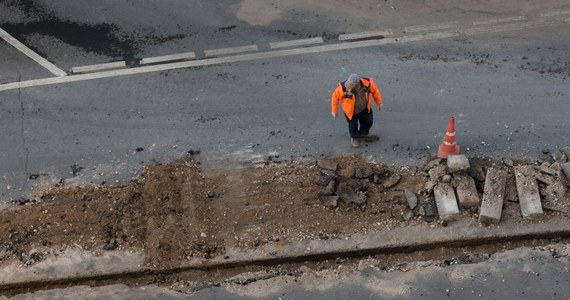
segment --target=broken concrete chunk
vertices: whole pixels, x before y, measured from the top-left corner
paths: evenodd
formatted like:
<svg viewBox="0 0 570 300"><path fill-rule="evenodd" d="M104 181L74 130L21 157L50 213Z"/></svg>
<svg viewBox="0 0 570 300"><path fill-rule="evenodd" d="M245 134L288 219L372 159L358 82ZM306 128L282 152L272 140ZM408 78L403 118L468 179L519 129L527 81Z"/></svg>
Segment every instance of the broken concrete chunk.
<svg viewBox="0 0 570 300"><path fill-rule="evenodd" d="M564 147L561 149L559 150L564 153L568 161L570 161L570 147Z"/></svg>
<svg viewBox="0 0 570 300"><path fill-rule="evenodd" d="M547 185L552 185L554 183L554 179L553 178L547 175L538 174L536 175L535 176L536 180Z"/></svg>
<svg viewBox="0 0 570 300"><path fill-rule="evenodd" d="M501 217L505 191L505 187L507 175L506 171L494 168L490 168L487 173L482 201L480 209L479 222L485 224L499 224Z"/></svg>
<svg viewBox="0 0 570 300"><path fill-rule="evenodd" d="M543 214L542 206L536 179L536 169L532 166L520 166L515 168L515 175L517 190L521 212L523 218L531 218Z"/></svg>
<svg viewBox="0 0 570 300"><path fill-rule="evenodd" d="M336 182L333 178L332 180L330 180L327 186L321 191L321 195L328 196L334 195L335 191L335 186Z"/></svg>
<svg viewBox="0 0 570 300"><path fill-rule="evenodd" d="M455 181L457 184L456 188L459 205L462 208L468 208L476 206L480 203L480 199L476 188L474 179L464 174L456 173L454 176Z"/></svg>
<svg viewBox="0 0 570 300"><path fill-rule="evenodd" d="M513 160L509 159L503 159L503 162L505 166L509 167L513 167L514 165L514 164Z"/></svg>
<svg viewBox="0 0 570 300"><path fill-rule="evenodd" d="M425 201L423 203L422 201L422 206L424 213L424 220L427 222L432 222L437 215L437 211L433 204L429 202Z"/></svg>
<svg viewBox="0 0 570 300"><path fill-rule="evenodd" d="M447 166L448 172L452 173L460 171L464 171L468 169L470 167L468 158L464 155L449 155L447 159Z"/></svg>
<svg viewBox="0 0 570 300"><path fill-rule="evenodd" d="M402 217L403 220L407 222L408 221L412 219L413 217L413 212L410 210L408 210Z"/></svg>
<svg viewBox="0 0 570 300"><path fill-rule="evenodd" d="M323 186L327 186L331 180L332 180L333 176L322 174L321 174L317 176L314 182L315 182L315 184Z"/></svg>
<svg viewBox="0 0 570 300"><path fill-rule="evenodd" d="M320 199L320 201L325 207L330 208L336 208L338 204L339 196L321 196Z"/></svg>
<svg viewBox="0 0 570 300"><path fill-rule="evenodd" d="M413 210L416 206L418 201L416 196L413 192L408 189L405 189L405 193L410 209Z"/></svg>
<svg viewBox="0 0 570 300"><path fill-rule="evenodd" d="M434 189L435 200L439 214L441 220L446 221L458 220L460 215L458 206L457 202L453 188L450 184L440 183Z"/></svg>
<svg viewBox="0 0 570 300"><path fill-rule="evenodd" d="M431 180L434 181L439 181L440 178L447 174L447 167L444 165L437 165L428 172L429 175Z"/></svg>
<svg viewBox="0 0 570 300"><path fill-rule="evenodd" d="M424 165L423 171L428 171L430 170L441 163L442 159L441 158L437 158L431 161L425 166Z"/></svg>
<svg viewBox="0 0 570 300"><path fill-rule="evenodd" d="M434 188L437 183L434 181L430 181L432 180L425 182L424 188L427 194L431 194L432 193Z"/></svg>
<svg viewBox="0 0 570 300"><path fill-rule="evenodd" d="M445 175L441 178L441 181L444 183L451 183L452 178L451 175L447 174Z"/></svg>
<svg viewBox="0 0 570 300"><path fill-rule="evenodd" d="M370 167L357 167L355 170L355 177L361 179L370 177L375 174L374 173Z"/></svg>
<svg viewBox="0 0 570 300"><path fill-rule="evenodd" d="M556 176L556 171L552 169L548 166L544 165L542 165L539 167L539 171L542 173L554 176Z"/></svg>
<svg viewBox="0 0 570 300"><path fill-rule="evenodd" d="M319 160L318 163L317 163L320 168L327 170L336 171L338 167L338 164L335 162L328 160Z"/></svg>
<svg viewBox="0 0 570 300"><path fill-rule="evenodd" d="M566 163L565 163L561 165L561 167L564 173L569 180L570 180L570 162Z"/></svg>
<svg viewBox="0 0 570 300"><path fill-rule="evenodd" d="M352 202L358 205L362 205L362 204L366 203L367 198L365 193L361 191L357 191L355 195L352 200Z"/></svg>
<svg viewBox="0 0 570 300"><path fill-rule="evenodd" d="M401 175L397 174L394 174L390 176L384 181L383 186L385 189L391 188L397 185L401 179Z"/></svg>

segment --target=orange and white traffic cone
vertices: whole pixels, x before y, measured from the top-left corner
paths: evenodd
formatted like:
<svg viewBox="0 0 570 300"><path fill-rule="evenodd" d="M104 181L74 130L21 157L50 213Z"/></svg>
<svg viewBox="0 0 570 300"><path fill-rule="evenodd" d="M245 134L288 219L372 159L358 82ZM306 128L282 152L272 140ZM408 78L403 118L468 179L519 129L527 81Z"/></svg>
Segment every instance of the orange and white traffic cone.
<svg viewBox="0 0 570 300"><path fill-rule="evenodd" d="M446 158L450 155L455 155L459 154L460 150L460 146L456 144L455 118L452 115L448 124L448 128L443 140L443 142L439 146L437 156L440 158Z"/></svg>

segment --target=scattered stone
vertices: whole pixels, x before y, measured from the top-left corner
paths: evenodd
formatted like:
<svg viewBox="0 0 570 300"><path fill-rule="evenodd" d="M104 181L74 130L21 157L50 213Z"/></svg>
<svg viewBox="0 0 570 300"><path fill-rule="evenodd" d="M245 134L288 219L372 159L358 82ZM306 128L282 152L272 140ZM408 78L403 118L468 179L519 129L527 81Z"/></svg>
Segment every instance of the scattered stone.
<svg viewBox="0 0 570 300"><path fill-rule="evenodd" d="M464 155L449 155L447 159L447 166L448 172L452 173L460 171L464 171L468 169L470 167L468 158Z"/></svg>
<svg viewBox="0 0 570 300"><path fill-rule="evenodd" d="M447 174L447 167L444 165L437 165L428 172L429 175L431 180L436 182L439 181L440 178Z"/></svg>
<svg viewBox="0 0 570 300"><path fill-rule="evenodd" d="M430 170L441 163L442 159L441 158L437 158L432 160L431 160L428 164L424 166L423 171L427 171L426 172Z"/></svg>
<svg viewBox="0 0 570 300"><path fill-rule="evenodd" d="M118 243L117 243L116 239L113 238L108 241L103 248L105 250L113 250L117 248L118 247Z"/></svg>
<svg viewBox="0 0 570 300"><path fill-rule="evenodd" d="M424 188L427 194L431 194L432 193L435 186L436 186L437 182L433 181L430 180L425 183Z"/></svg>
<svg viewBox="0 0 570 300"><path fill-rule="evenodd" d="M429 223L430 223L434 220L438 213L435 206L432 203L425 201L423 203L422 201L422 206L424 214L424 220Z"/></svg>
<svg viewBox="0 0 570 300"><path fill-rule="evenodd" d="M320 199L321 204L328 208L336 208L338 204L339 196L321 196Z"/></svg>
<svg viewBox="0 0 570 300"><path fill-rule="evenodd" d="M480 200L475 184L474 179L464 174L457 173L453 175L457 185L456 189L458 201L461 208L468 208L476 206L479 204Z"/></svg>
<svg viewBox="0 0 570 300"><path fill-rule="evenodd" d="M503 159L503 162L505 166L509 167L513 167L514 165L514 164L513 160L509 159Z"/></svg>
<svg viewBox="0 0 570 300"><path fill-rule="evenodd" d="M515 175L520 207L523 218L531 218L542 214L543 212L537 182L535 178L536 176L536 169L532 166L520 166L515 168Z"/></svg>
<svg viewBox="0 0 570 300"><path fill-rule="evenodd" d="M479 222L485 224L499 224L501 217L505 191L505 187L507 175L506 171L494 168L490 168L487 173L482 203L481 204L479 218Z"/></svg>
<svg viewBox="0 0 570 300"><path fill-rule="evenodd" d="M346 203L351 203L353 200L356 194L353 188L345 181L344 181L340 183L336 191L336 194Z"/></svg>
<svg viewBox="0 0 570 300"><path fill-rule="evenodd" d="M570 147L563 147L560 151L565 154L567 161L570 161Z"/></svg>
<svg viewBox="0 0 570 300"><path fill-rule="evenodd" d="M445 221L449 221L458 220L460 215L458 206L453 187L449 184L442 183L437 185L434 189L435 200L439 214L441 220Z"/></svg>
<svg viewBox="0 0 570 300"><path fill-rule="evenodd" d="M322 174L321 174L317 176L314 182L315 184L323 186L327 186L331 180L332 180L333 176Z"/></svg>
<svg viewBox="0 0 570 300"><path fill-rule="evenodd" d="M539 168L539 171L542 173L550 175L555 176L557 175L555 170L551 169L550 167L545 165L541 165Z"/></svg>
<svg viewBox="0 0 570 300"><path fill-rule="evenodd" d="M418 201L416 196L413 192L408 189L406 189L404 190L410 209L413 210L416 206Z"/></svg>
<svg viewBox="0 0 570 300"><path fill-rule="evenodd" d="M550 150L545 148L546 149L542 149L542 153L545 154L549 154L550 152Z"/></svg>
<svg viewBox="0 0 570 300"><path fill-rule="evenodd" d="M547 185L552 185L554 182L554 178L553 180L550 176L538 174L536 175L535 176L536 180Z"/></svg>
<svg viewBox="0 0 570 300"><path fill-rule="evenodd" d="M374 175L374 174L371 168L367 167L357 167L355 170L355 177L360 179L372 177L370 176Z"/></svg>
<svg viewBox="0 0 570 300"><path fill-rule="evenodd" d="M568 160L568 156L561 150L557 151L551 154L552 157L555 162L561 164L566 163Z"/></svg>
<svg viewBox="0 0 570 300"><path fill-rule="evenodd" d="M394 175L391 175L384 181L383 186L384 188L388 189L393 187L397 185L401 179L401 175L397 174L392 174Z"/></svg>
<svg viewBox="0 0 570 300"><path fill-rule="evenodd" d="M217 196L217 193L213 191L209 190L207 192L207 197L209 198L213 198Z"/></svg>
<svg viewBox="0 0 570 300"><path fill-rule="evenodd" d="M382 176L379 174L374 174L373 178L373 182L377 184L379 184L381 181Z"/></svg>
<svg viewBox="0 0 570 300"><path fill-rule="evenodd" d="M403 220L407 222L408 221L412 219L413 217L413 212L410 210L408 210L402 217Z"/></svg>
<svg viewBox="0 0 570 300"><path fill-rule="evenodd" d="M317 163L320 168L327 170L336 171L338 168L338 164L335 162L328 160L319 160L318 163Z"/></svg>
<svg viewBox="0 0 570 300"><path fill-rule="evenodd" d="M326 188L321 191L321 195L325 196L329 196L334 195L335 192L335 188L336 182L333 178L332 181L331 179L326 187Z"/></svg>
<svg viewBox="0 0 570 300"><path fill-rule="evenodd" d="M445 175L441 178L441 181L444 183L450 183L452 179L451 175L447 174Z"/></svg>
<svg viewBox="0 0 570 300"><path fill-rule="evenodd" d="M566 163L565 163L561 165L561 167L567 178L570 180L570 162Z"/></svg>
<svg viewBox="0 0 570 300"><path fill-rule="evenodd" d="M366 203L367 198L365 193L362 191L358 191L352 199L352 202L356 204L357 205L361 205L365 203Z"/></svg>

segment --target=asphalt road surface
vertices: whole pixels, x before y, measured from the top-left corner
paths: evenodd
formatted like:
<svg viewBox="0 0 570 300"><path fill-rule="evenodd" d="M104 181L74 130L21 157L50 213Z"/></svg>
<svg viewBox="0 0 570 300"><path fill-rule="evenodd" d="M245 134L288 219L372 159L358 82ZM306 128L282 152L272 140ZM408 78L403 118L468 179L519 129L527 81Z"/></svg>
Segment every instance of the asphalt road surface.
<svg viewBox="0 0 570 300"><path fill-rule="evenodd" d="M10 201L30 198L34 193L54 184L114 184L137 175L145 164L170 162L191 150L209 167L235 167L268 156L285 160L301 156L320 157L359 154L389 163L420 164L434 154L445 132L450 115L456 116L457 140L468 157L539 159L551 151L570 145L570 102L570 4L566 1L455 1L353 1L247 0L193 1L84 1L1 0L0 4L0 207ZM341 280L306 277L299 282L282 282L256 290L255 285L239 293L220 287L208 288L189 295L190 299L224 299L265 297L275 299L328 299L435 298L568 299L568 261L545 252L522 251L518 254L473 265L419 268L410 273L387 273L365 268ZM382 93L385 107L381 113L374 111L375 124L372 131L380 136L379 142L351 149L345 119L330 117L330 96L337 83L352 73L374 77ZM137 298L153 293L165 299L178 299L179 295L149 287L145 290L107 287L94 293L115 292L115 298ZM187 58L144 64L145 59L182 53ZM71 295L93 295L94 290L77 287ZM70 291L45 291L56 298ZM80 71L84 67L99 66L99 70ZM123 65L110 70L108 63Z"/></svg>
<svg viewBox="0 0 570 300"><path fill-rule="evenodd" d="M416 164L435 154L451 114L457 118L457 141L468 156L523 158L540 158L544 152L570 145L569 103L570 87L570 4L564 1L491 1L487 3L432 1L428 4L402 3L398 1L361 1L354 3L330 0L314 4L294 0L271 2L261 1L98 1L96 5L88 1L13 1L0 2L1 53L0 76L0 202L30 197L34 191L58 182L68 184L111 184L137 175L142 166L153 161L168 162L191 150L200 150L202 159L215 165L236 166L258 156L278 156L285 161L291 157L360 154L387 162ZM384 112L374 112L375 124L372 131L380 136L380 141L357 149L351 149L345 119L330 117L330 95L337 83L353 73L374 77L384 97ZM194 59L141 65L143 58L192 52ZM75 67L104 64L122 61L126 67L78 74L70 71ZM343 40L340 35L376 32L372 38ZM294 40L296 44L277 44Z"/></svg>

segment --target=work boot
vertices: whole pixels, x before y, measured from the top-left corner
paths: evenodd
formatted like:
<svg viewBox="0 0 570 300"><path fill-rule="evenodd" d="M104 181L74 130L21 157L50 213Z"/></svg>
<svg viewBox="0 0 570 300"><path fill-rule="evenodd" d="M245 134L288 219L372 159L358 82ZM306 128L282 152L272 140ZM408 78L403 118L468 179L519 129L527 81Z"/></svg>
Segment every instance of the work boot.
<svg viewBox="0 0 570 300"><path fill-rule="evenodd" d="M356 148L360 146L360 144L358 140L354 138L351 138L351 143L352 147L355 147Z"/></svg>
<svg viewBox="0 0 570 300"><path fill-rule="evenodd" d="M379 137L376 135L369 133L365 133L367 134L360 134L359 138L366 142L375 142L379 140Z"/></svg>

